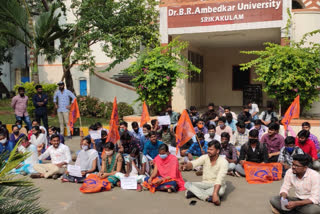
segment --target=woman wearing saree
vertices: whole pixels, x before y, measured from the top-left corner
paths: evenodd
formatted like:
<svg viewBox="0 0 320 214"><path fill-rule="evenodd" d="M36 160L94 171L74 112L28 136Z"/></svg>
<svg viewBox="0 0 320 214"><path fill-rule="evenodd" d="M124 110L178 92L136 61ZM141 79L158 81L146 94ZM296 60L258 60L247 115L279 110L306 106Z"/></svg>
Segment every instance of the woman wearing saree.
<svg viewBox="0 0 320 214"><path fill-rule="evenodd" d="M156 156L153 161L154 165L154 169L150 177L145 178L145 182L143 184L144 187L148 188L151 192L158 191L176 192L185 190L184 183L185 183L179 170L179 165L178 160L175 156L170 154L167 144L162 144L159 148L159 155Z"/></svg>
<svg viewBox="0 0 320 214"><path fill-rule="evenodd" d="M113 187L118 184L119 180L115 175L117 172L121 172L123 168L124 164L123 159L121 154L115 152L115 145L111 142L107 142L104 148L105 152L102 156L102 166L100 171L98 175L101 179L107 178L110 183L111 183Z"/></svg>

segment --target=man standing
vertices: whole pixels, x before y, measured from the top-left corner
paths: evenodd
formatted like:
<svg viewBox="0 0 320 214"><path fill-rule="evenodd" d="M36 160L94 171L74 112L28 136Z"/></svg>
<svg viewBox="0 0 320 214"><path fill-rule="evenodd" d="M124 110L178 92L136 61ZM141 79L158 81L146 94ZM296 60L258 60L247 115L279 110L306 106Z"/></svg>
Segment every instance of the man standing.
<svg viewBox="0 0 320 214"><path fill-rule="evenodd" d="M28 128L29 131L32 128L30 118L28 114L27 109L28 98L29 97L25 96L25 90L23 87L19 87L18 90L18 94L20 95L17 95L14 97L12 99L11 105L15 112L16 121L17 120L23 120L26 124Z"/></svg>
<svg viewBox="0 0 320 214"><path fill-rule="evenodd" d="M59 120L60 128L60 132L63 136L64 134L64 124L66 125L67 129L67 134L70 140L72 138L70 132L68 124L69 120L70 100L74 100L75 96L72 92L67 89L64 88L64 82L60 81L58 84L59 88L60 89L56 91L54 95L54 100L55 106L57 109L58 116Z"/></svg>
<svg viewBox="0 0 320 214"><path fill-rule="evenodd" d="M33 174L32 173L31 178L47 178L51 176L53 176L54 179L58 178L58 174L63 174L65 170L65 166L71 162L71 155L69 147L65 145L60 143L60 139L59 135L55 134L53 134L50 139L51 141L51 145L43 154L39 156L39 160L44 160L48 157L50 156L51 160L52 163L46 164L35 164L34 167L35 170L41 174Z"/></svg>
<svg viewBox="0 0 320 214"><path fill-rule="evenodd" d="M48 97L47 95L42 93L43 90L41 85L37 85L35 88L37 92L38 93L34 95L32 100L35 107L35 118L38 122L40 125L42 120L43 125L48 131L48 123L47 108L46 106L48 102Z"/></svg>
<svg viewBox="0 0 320 214"><path fill-rule="evenodd" d="M290 211L290 213L313 214L317 214L320 213L320 175L315 171L307 167L311 162L310 156L303 154L295 154L293 158L292 168L287 171L285 176L284 181L280 190L280 195L273 197L270 201L272 208L273 213L277 214L282 213L286 211ZM289 197L288 194L292 186L295 190L296 197Z"/></svg>
<svg viewBox="0 0 320 214"><path fill-rule="evenodd" d="M187 170L194 169L200 166L203 166L203 182L185 182L185 188L187 189L186 194L186 198L196 197L204 201L210 202L216 205L220 205L220 197L224 195L226 188L225 178L228 171L228 162L226 159L219 155L221 148L220 142L214 140L208 143L208 154L204 155L197 159L187 163L181 166L181 170Z"/></svg>
<svg viewBox="0 0 320 214"><path fill-rule="evenodd" d="M278 133L280 126L279 128L279 124L273 123L272 122L269 126L268 133L264 135L263 136L261 139L261 143L265 144L268 150L269 163L270 162L277 162L279 157L280 151L285 145L283 136L279 134Z"/></svg>
<svg viewBox="0 0 320 214"><path fill-rule="evenodd" d="M259 163L268 163L268 152L267 147L263 144L259 142L258 138L259 132L256 130L251 130L249 133L249 141L242 146L240 151L239 164L237 164L235 170L236 170L235 174L238 176L245 176L245 173L243 165L244 165L245 161L247 161Z"/></svg>

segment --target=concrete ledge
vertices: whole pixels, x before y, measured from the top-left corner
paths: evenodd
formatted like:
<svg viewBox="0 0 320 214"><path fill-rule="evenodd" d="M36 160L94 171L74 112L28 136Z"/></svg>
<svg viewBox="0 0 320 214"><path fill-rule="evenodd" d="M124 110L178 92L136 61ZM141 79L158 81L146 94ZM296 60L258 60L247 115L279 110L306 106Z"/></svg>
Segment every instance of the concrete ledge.
<svg viewBox="0 0 320 214"><path fill-rule="evenodd" d="M300 125L304 122L309 122L311 126L311 127L316 126L318 126L319 128L320 124L320 120L303 119L302 119L293 119L292 121L291 119L290 125L293 126L302 126Z"/></svg>
<svg viewBox="0 0 320 214"><path fill-rule="evenodd" d="M124 121L129 122L133 122L135 121L139 123L141 119L141 116L139 115L130 115L128 116L124 116L123 119ZM147 122L149 122L154 119L157 119L157 116L150 116L150 121Z"/></svg>

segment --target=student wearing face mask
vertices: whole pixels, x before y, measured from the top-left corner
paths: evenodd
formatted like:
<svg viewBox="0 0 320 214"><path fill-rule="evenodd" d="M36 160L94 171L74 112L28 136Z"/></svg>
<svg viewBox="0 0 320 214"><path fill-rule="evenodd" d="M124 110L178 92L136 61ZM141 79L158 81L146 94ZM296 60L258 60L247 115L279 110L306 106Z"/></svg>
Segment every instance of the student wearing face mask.
<svg viewBox="0 0 320 214"><path fill-rule="evenodd" d="M140 141L141 141L143 134L143 128L140 128L137 122L135 121L131 123L132 129L131 134L132 136Z"/></svg>
<svg viewBox="0 0 320 214"><path fill-rule="evenodd" d="M217 141L221 142L221 138L220 135L216 134L216 126L214 125L209 125L208 128L208 133L204 135L205 141L209 142L213 140L217 140Z"/></svg>
<svg viewBox="0 0 320 214"><path fill-rule="evenodd" d="M15 113L16 120L23 120L26 124L27 125L29 130L31 130L32 127L29 115L28 114L27 110L28 96L25 95L25 90L23 87L19 87L18 90L18 95L12 98L11 107L14 109Z"/></svg>
<svg viewBox="0 0 320 214"><path fill-rule="evenodd" d="M7 140L6 133L2 131L0 133L0 154L2 154L6 152L7 152L7 154L9 158L10 153L13 149L14 147L12 143Z"/></svg>
<svg viewBox="0 0 320 214"><path fill-rule="evenodd" d="M121 154L116 152L115 149L115 145L111 142L107 142L105 146L105 151L103 155L102 156L102 164L101 169L98 175L101 179L107 178L108 180L112 185L112 187L118 185L119 179L114 175L118 172L123 172L124 170L123 166L124 162Z"/></svg>
<svg viewBox="0 0 320 214"><path fill-rule="evenodd" d="M128 134L132 135L132 133L128 131L128 123L124 121L123 121L119 123L119 132L120 136L124 133L130 133Z"/></svg>
<svg viewBox="0 0 320 214"><path fill-rule="evenodd" d="M9 140L13 145L13 147L18 143L21 138L25 136L24 134L20 134L20 131L17 125L13 125L12 128L12 134L10 136Z"/></svg>
<svg viewBox="0 0 320 214"><path fill-rule="evenodd" d="M89 139L85 138L82 142L82 150L78 153L77 158L75 164L76 166L80 166L81 170L82 177L78 177L72 176L67 172L64 173L62 178L61 181L64 182L71 182L82 183L85 179L88 174L96 172L98 168L98 152L94 149L90 149L90 146L91 142Z"/></svg>
<svg viewBox="0 0 320 214"><path fill-rule="evenodd" d="M251 130L249 133L249 141L243 145L242 146L240 151L239 162L236 166L235 170L235 174L239 177L240 176L245 176L245 172L243 166L246 160L247 161L259 163L268 163L268 150L265 144L259 142L258 138L259 134L260 133L256 130Z"/></svg>
<svg viewBox="0 0 320 214"><path fill-rule="evenodd" d="M176 124L178 122L179 114L180 113L175 112L172 110L172 106L168 106L166 110L166 111L165 115L169 115L170 116L170 120L172 125Z"/></svg>
<svg viewBox="0 0 320 214"><path fill-rule="evenodd" d="M155 186L155 191L163 191L172 192L183 191L185 190L184 185L185 184L179 169L179 165L177 157L169 153L169 147L165 144L161 144L158 151L159 155L154 158L154 168L150 177L145 178L144 186L146 187Z"/></svg>
<svg viewBox="0 0 320 214"><path fill-rule="evenodd" d="M208 130L205 126L204 120L200 119L197 121L197 125L194 129L196 133L200 132L204 134L207 134L208 132Z"/></svg>
<svg viewBox="0 0 320 214"><path fill-rule="evenodd" d="M20 134L23 134L27 136L28 132L26 128L23 126L22 125L22 121L21 120L17 120L15 124L16 125L18 126Z"/></svg>
<svg viewBox="0 0 320 214"><path fill-rule="evenodd" d="M234 176L234 170L236 166L237 160L237 151L233 144L230 143L230 136L228 133L224 132L223 132L221 136L221 148L220 155L225 158L228 162L229 163L228 168L228 175Z"/></svg>
<svg viewBox="0 0 320 214"><path fill-rule="evenodd" d="M208 142L204 140L204 136L203 133L199 132L197 133L197 137L198 141L197 139L184 154L188 156L188 160L191 161L195 158L193 157L199 157L207 153L208 143ZM201 148L200 146L201 144Z"/></svg>
<svg viewBox="0 0 320 214"><path fill-rule="evenodd" d="M295 146L295 138L291 136L288 136L285 140L285 147L281 148L278 160L283 166L283 175L285 175L285 172L292 167L293 156L296 154L304 154L303 150L297 146Z"/></svg>
<svg viewBox="0 0 320 214"><path fill-rule="evenodd" d="M146 177L146 171L147 173L149 167L147 166L148 161L146 157L140 151L139 147L134 147L129 155L124 158L126 166L126 173L117 172L115 175L119 180L123 177L136 176L138 185L137 186L137 191L142 191L142 187L141 184L144 180Z"/></svg>
<svg viewBox="0 0 320 214"><path fill-rule="evenodd" d="M148 124L144 124L143 127L143 135L140 140L140 146L141 150L145 150L144 149L145 144L149 141L150 137L149 139L149 134L151 131L151 126Z"/></svg>
<svg viewBox="0 0 320 214"><path fill-rule="evenodd" d="M220 135L220 137L222 133L225 132L229 133L231 141L232 143L233 141L233 132L231 127L226 125L226 118L224 117L220 117L218 121L218 126L216 128L216 134Z"/></svg>

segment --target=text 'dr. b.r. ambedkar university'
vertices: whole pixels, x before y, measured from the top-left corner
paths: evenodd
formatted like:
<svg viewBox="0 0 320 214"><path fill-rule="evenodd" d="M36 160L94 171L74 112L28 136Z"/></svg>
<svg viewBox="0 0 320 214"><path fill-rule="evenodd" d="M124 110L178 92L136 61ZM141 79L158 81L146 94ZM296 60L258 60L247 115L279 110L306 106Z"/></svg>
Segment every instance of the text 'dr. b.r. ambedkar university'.
<svg viewBox="0 0 320 214"><path fill-rule="evenodd" d="M201 26L214 25L220 25L242 23L258 22L273 21L282 20L282 0L242 0L238 1L229 1L217 2L202 4L185 5L177 6L168 6L168 28L187 27Z"/></svg>

